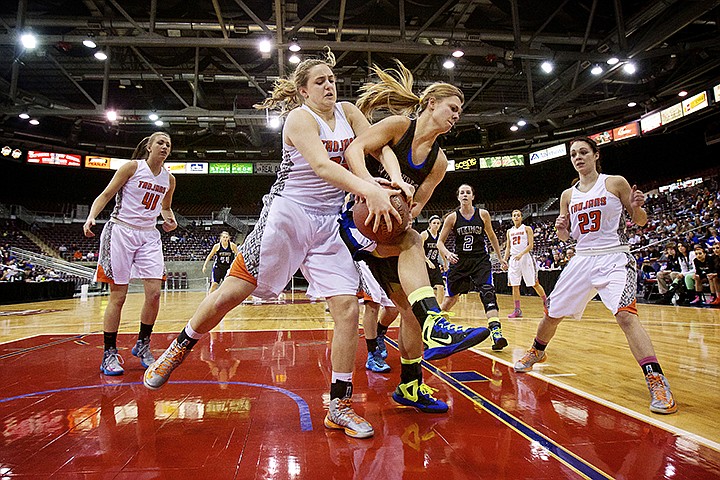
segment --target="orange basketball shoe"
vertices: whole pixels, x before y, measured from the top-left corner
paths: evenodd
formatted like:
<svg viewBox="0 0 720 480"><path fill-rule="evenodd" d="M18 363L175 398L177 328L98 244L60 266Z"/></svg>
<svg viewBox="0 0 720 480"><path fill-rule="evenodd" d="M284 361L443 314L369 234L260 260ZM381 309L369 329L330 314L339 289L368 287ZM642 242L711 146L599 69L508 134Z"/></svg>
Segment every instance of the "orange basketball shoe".
<svg viewBox="0 0 720 480"><path fill-rule="evenodd" d="M517 372L527 372L532 370L534 364L539 363L546 361L547 357L546 353L535 348L531 347L520 360L517 361L514 366L514 370Z"/></svg>
<svg viewBox="0 0 720 480"><path fill-rule="evenodd" d="M655 413L664 414L671 414L677 412L677 405L675 402L667 380L663 374L653 372L646 374L645 378L651 397L650 410Z"/></svg>

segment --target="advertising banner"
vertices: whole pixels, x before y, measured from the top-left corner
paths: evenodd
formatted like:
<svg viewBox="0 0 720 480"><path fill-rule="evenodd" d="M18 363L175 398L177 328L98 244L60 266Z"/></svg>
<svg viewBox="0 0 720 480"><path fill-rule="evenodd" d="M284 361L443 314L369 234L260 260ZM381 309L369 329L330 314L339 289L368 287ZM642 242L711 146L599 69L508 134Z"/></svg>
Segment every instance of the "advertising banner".
<svg viewBox="0 0 720 480"><path fill-rule="evenodd" d="M32 150L28 152L27 162L29 163L64 166L80 167L81 163L81 156L78 155L59 153L35 151Z"/></svg>

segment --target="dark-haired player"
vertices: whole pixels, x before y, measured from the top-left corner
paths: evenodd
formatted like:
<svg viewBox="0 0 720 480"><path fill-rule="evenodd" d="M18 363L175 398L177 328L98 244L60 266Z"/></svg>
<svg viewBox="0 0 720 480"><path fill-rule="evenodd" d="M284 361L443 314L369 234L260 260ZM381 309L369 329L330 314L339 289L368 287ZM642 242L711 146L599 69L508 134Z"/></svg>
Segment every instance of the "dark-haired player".
<svg viewBox="0 0 720 480"><path fill-rule="evenodd" d="M627 340L632 353L644 373L651 399L650 410L655 413L670 414L677 411L677 406L656 356L651 339L638 319L636 303L636 261L630 253L626 233L626 210L634 224L642 226L647 223L647 214L643 208L645 195L621 176L601 174L599 170L599 152L595 142L585 136L570 141L570 159L579 176L579 181L561 194L560 213L555 223L559 240L567 241L571 236L577 240L576 254L561 273L556 285L548 299L548 311L538 326L536 337L531 348L514 365L515 372L529 372L536 363L544 362L547 357L545 350L564 316L579 316L589 301L597 294L608 309L612 311Z"/></svg>
<svg viewBox="0 0 720 480"><path fill-rule="evenodd" d="M457 197L460 204L459 208L447 215L438 239L438 248L450 266L447 278L447 291L442 306L443 311L449 311L457 302L461 294L477 291L484 306L493 343L492 349L498 351L509 344L502 334L498 313L498 307L495 290L492 279L492 266L485 242L487 236L504 269L508 267L502 255L497 237L492 228L489 211L473 206L474 190L470 185L464 184L457 189ZM451 231L455 234L455 253L450 252L445 244Z"/></svg>

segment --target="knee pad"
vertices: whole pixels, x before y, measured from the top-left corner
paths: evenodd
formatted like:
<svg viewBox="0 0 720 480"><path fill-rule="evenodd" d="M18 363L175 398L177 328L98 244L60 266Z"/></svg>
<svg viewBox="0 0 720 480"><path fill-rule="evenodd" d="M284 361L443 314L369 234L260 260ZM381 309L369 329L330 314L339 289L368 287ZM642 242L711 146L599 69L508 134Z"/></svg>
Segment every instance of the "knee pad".
<svg viewBox="0 0 720 480"><path fill-rule="evenodd" d="M498 309L495 290L493 285L485 284L479 287L479 292L480 298L484 306L486 312L494 309Z"/></svg>

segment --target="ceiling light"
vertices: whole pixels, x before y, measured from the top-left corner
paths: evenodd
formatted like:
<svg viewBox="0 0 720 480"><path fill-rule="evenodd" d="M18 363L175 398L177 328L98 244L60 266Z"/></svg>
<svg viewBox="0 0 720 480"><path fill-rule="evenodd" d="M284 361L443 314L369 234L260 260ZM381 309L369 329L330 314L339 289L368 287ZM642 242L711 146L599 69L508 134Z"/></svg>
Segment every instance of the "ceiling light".
<svg viewBox="0 0 720 480"><path fill-rule="evenodd" d="M27 112L23 112L19 114L19 118L26 120L30 118L29 114Z"/></svg>
<svg viewBox="0 0 720 480"><path fill-rule="evenodd" d="M295 54L292 54L288 59L290 63L295 64L299 63L301 61L299 56Z"/></svg>
<svg viewBox="0 0 720 480"><path fill-rule="evenodd" d="M298 44L296 40L293 40L289 45L288 47L289 51L293 52L297 52L301 50L301 48L299 44Z"/></svg>
<svg viewBox="0 0 720 480"><path fill-rule="evenodd" d="M678 93L678 96L683 97L687 96L688 94L688 92L684 90L683 90Z"/></svg>
<svg viewBox="0 0 720 480"><path fill-rule="evenodd" d="M156 126L161 127L165 124L164 123L163 121L158 119L154 123Z"/></svg>
<svg viewBox="0 0 720 480"><path fill-rule="evenodd" d="M40 124L39 120L35 119L31 119L28 123L34 126L36 126Z"/></svg>
<svg viewBox="0 0 720 480"><path fill-rule="evenodd" d="M619 61L620 60L616 57L612 57L608 59L607 62L608 65L614 65L618 63Z"/></svg>
<svg viewBox="0 0 720 480"><path fill-rule="evenodd" d="M591 70L591 74L596 75L596 76L601 74L602 72L603 74L603 69L599 65L595 65Z"/></svg>
<svg viewBox="0 0 720 480"><path fill-rule="evenodd" d="M637 104L636 102L632 101L628 103L627 106L631 108L636 106Z"/></svg>
<svg viewBox="0 0 720 480"><path fill-rule="evenodd" d="M632 63L626 63L623 67L624 72L628 74L633 74L636 72L636 68L634 64Z"/></svg>
<svg viewBox="0 0 720 480"><path fill-rule="evenodd" d="M526 125L527 123L526 121L521 119L517 123L517 125L521 127Z"/></svg>
<svg viewBox="0 0 720 480"><path fill-rule="evenodd" d="M455 65L454 61L450 59L446 59L443 64L443 68L448 69L452 69L456 66Z"/></svg>
<svg viewBox="0 0 720 480"><path fill-rule="evenodd" d="M510 130L514 132L517 131L518 131L519 127L516 125L512 125L510 128Z"/></svg>
<svg viewBox="0 0 720 480"><path fill-rule="evenodd" d="M22 44L24 48L29 49L33 49L37 47L37 38L34 34L30 33L26 33L22 35L21 35L20 39Z"/></svg>
<svg viewBox="0 0 720 480"><path fill-rule="evenodd" d="M452 56L456 58L461 58L463 55L464 57L464 51L463 51L459 49L455 49L457 50L453 51Z"/></svg>
<svg viewBox="0 0 720 480"><path fill-rule="evenodd" d="M280 120L279 117L275 116L269 118L268 123L269 127L275 129L279 128L280 124Z"/></svg>
<svg viewBox="0 0 720 480"><path fill-rule="evenodd" d="M150 120L154 122L158 120L159 118L159 116L155 113L150 113L148 116L149 120Z"/></svg>
<svg viewBox="0 0 720 480"><path fill-rule="evenodd" d="M258 47L259 51L263 53L268 53L272 50L272 46L269 40L265 39L259 42Z"/></svg>
<svg viewBox="0 0 720 480"><path fill-rule="evenodd" d="M98 51L94 53L94 57L97 59L101 61L107 60L107 55L102 51Z"/></svg>
<svg viewBox="0 0 720 480"><path fill-rule="evenodd" d="M96 43L90 38L86 39L82 42L85 47L93 49L97 47Z"/></svg>
<svg viewBox="0 0 720 480"><path fill-rule="evenodd" d="M541 69L546 73L550 73L553 71L553 67L554 68L552 63L548 61L544 61L541 65Z"/></svg>
<svg viewBox="0 0 720 480"><path fill-rule="evenodd" d="M112 110L108 110L106 113L106 116L109 121L113 122L117 120L118 116L116 111Z"/></svg>

